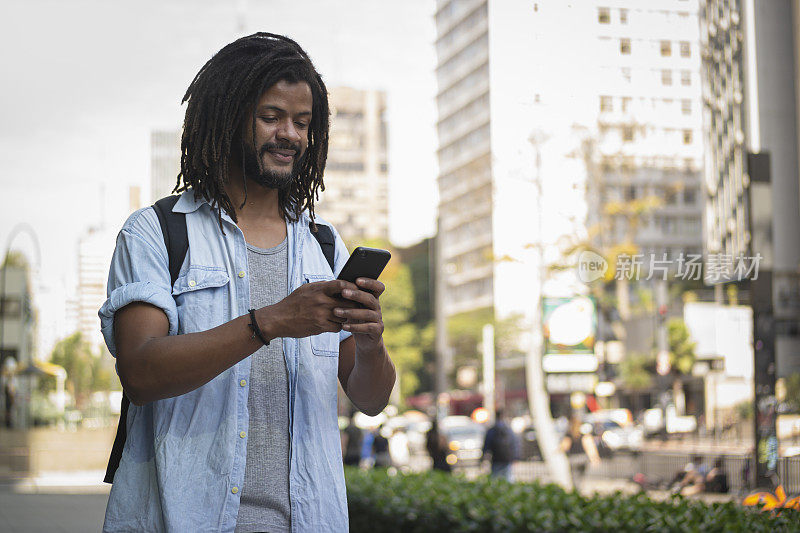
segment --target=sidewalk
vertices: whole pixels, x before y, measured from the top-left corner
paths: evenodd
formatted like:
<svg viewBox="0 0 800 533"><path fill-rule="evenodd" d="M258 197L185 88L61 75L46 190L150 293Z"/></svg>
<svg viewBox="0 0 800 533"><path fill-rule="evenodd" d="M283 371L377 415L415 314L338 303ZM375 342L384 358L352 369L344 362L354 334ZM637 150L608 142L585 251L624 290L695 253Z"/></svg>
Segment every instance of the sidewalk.
<svg viewBox="0 0 800 533"><path fill-rule="evenodd" d="M101 481L105 474L105 470L83 470L85 471L61 472L42 472L32 477L7 478L0 480L0 489L19 494L108 494L112 486Z"/></svg>

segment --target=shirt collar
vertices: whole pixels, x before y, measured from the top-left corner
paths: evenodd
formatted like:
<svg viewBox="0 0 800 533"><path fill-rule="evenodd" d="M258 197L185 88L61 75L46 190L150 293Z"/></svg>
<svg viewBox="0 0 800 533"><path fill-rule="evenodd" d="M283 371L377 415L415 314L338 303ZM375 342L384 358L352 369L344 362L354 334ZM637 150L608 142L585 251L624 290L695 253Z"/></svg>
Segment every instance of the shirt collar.
<svg viewBox="0 0 800 533"><path fill-rule="evenodd" d="M173 212L186 214L194 212L206 203L212 211L215 207L207 200L201 196L198 200L195 197L193 189L190 188L182 193L172 210ZM308 212L304 210L295 224L298 223L303 227L307 228L311 218L308 216ZM230 216L223 210L222 213L222 219L234 224ZM317 222L323 224L327 224L318 217Z"/></svg>
<svg viewBox="0 0 800 533"><path fill-rule="evenodd" d="M215 205L210 202L203 197L196 199L193 189L190 188L183 192L178 200L172 210L173 212L186 214L194 212L204 205L208 205L211 210L215 210ZM222 219L233 224L234 223L232 219L225 210L222 210Z"/></svg>

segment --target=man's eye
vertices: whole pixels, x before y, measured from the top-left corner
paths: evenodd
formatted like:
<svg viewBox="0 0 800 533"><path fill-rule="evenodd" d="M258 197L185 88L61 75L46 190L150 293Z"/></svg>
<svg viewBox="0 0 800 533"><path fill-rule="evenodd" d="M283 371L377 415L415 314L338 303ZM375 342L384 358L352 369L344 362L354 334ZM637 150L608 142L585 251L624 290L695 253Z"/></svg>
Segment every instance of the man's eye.
<svg viewBox="0 0 800 533"><path fill-rule="evenodd" d="M273 122L277 121L277 118L272 116L264 116L260 117L260 119L266 122Z"/></svg>
<svg viewBox="0 0 800 533"><path fill-rule="evenodd" d="M295 122L295 124L298 128L303 129L307 128L308 125L306 123L300 122Z"/></svg>

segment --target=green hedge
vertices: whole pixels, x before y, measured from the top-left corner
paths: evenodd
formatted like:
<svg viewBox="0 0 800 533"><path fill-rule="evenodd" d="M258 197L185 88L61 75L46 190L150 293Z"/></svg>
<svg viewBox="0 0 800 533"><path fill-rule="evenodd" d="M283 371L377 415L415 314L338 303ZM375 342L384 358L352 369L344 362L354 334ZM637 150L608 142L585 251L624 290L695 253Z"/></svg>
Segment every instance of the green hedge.
<svg viewBox="0 0 800 533"><path fill-rule="evenodd" d="M633 532L691 531L758 532L800 531L800 513L786 509L779 515L741 507L738 503L710 504L678 497L670 501L658 502L651 500L644 494L632 495L617 494L587 498L573 492L567 492L555 485L525 484L511 484L499 479L470 481L438 472L390 476L382 471L364 471L348 468L346 472L351 533L416 532L512 532L516 531Z"/></svg>

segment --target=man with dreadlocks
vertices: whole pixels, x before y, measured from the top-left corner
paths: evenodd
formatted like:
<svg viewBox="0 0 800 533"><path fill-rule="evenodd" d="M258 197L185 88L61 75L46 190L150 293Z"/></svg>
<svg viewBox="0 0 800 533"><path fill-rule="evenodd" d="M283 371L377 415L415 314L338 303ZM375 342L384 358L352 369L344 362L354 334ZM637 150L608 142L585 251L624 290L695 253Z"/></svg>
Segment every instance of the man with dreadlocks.
<svg viewBox="0 0 800 533"><path fill-rule="evenodd" d="M376 280L360 279L354 284L333 279L347 260L347 251L336 231L333 273L315 236L314 202L322 185L330 130L326 87L305 52L292 39L260 32L226 45L197 74L183 99L187 104L182 141L181 171L175 191L182 193L172 212L185 214L189 248L175 282L171 282L164 236L152 206L133 213L120 231L109 274L108 299L100 310L102 330L131 405L127 415L127 437L108 502L104 531L315 531L348 531L348 518L337 417L337 379L355 406L371 416L385 408L396 374L382 341L383 326L379 298L385 286Z"/></svg>

